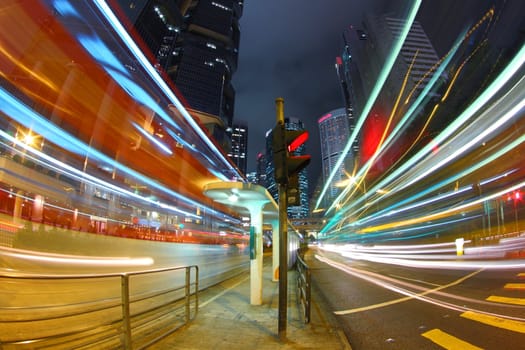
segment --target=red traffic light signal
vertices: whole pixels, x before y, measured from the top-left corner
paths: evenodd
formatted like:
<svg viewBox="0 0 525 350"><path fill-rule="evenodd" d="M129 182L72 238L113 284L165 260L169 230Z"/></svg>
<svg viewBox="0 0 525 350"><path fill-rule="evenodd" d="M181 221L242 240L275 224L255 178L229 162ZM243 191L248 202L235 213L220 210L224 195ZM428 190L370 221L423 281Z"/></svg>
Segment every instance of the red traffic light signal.
<svg viewBox="0 0 525 350"><path fill-rule="evenodd" d="M305 143L309 136L308 132L304 130L286 130L283 123L278 123L273 130L273 140L272 144L274 156L275 178L278 183L287 184L290 177L298 173L310 163L311 155L294 155L304 143Z"/></svg>
<svg viewBox="0 0 525 350"><path fill-rule="evenodd" d="M287 149L287 173L289 177L298 173L303 169L310 163L311 157L310 155L294 155L293 152L296 152L300 147L304 145L309 136L308 132L304 130L285 130L285 138Z"/></svg>
<svg viewBox="0 0 525 350"><path fill-rule="evenodd" d="M292 138L290 142L287 146L288 153L289 152L293 152L295 151L306 142L310 134L306 131L287 131L285 136Z"/></svg>

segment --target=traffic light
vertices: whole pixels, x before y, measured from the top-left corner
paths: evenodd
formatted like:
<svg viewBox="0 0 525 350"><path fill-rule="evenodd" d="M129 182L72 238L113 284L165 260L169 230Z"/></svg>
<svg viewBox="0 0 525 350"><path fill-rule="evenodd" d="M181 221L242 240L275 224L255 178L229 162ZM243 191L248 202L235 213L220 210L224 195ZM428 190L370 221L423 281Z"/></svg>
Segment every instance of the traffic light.
<svg viewBox="0 0 525 350"><path fill-rule="evenodd" d="M301 205L300 198L301 191L300 191L298 174L293 174L295 175L290 176L288 180L288 183L286 191L287 191L287 202L288 206L299 206Z"/></svg>
<svg viewBox="0 0 525 350"><path fill-rule="evenodd" d="M291 176L296 175L310 163L311 155L297 155L293 154L305 143L309 135L307 131L303 130L286 130L284 124L279 122L273 130L273 140L272 144L274 157L275 175L276 182L280 184L289 184Z"/></svg>
<svg viewBox="0 0 525 350"><path fill-rule="evenodd" d="M311 159L311 155L294 155L294 151L295 152L305 143L309 136L308 132L304 130L285 130L285 139L287 142L287 168L288 176L290 177L293 175L297 174L309 164Z"/></svg>

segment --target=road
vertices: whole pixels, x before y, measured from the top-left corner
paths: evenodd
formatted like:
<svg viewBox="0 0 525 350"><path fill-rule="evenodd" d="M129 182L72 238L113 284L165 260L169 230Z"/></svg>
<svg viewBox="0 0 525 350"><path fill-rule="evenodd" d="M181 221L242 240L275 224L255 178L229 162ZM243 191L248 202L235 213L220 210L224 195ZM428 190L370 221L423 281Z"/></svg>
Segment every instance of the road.
<svg viewBox="0 0 525 350"><path fill-rule="evenodd" d="M525 268L499 269L427 269L398 266L359 260L352 260L339 254L315 248L310 250L307 260L312 269L313 283L325 297L330 308L336 315L354 350L393 349L525 349L525 272Z"/></svg>

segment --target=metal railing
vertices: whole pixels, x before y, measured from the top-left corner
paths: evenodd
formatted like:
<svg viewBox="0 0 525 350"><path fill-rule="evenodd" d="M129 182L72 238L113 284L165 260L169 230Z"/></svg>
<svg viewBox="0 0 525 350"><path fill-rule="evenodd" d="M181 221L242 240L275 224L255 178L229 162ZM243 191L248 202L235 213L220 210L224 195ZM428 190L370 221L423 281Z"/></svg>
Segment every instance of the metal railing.
<svg viewBox="0 0 525 350"><path fill-rule="evenodd" d="M298 302L300 302L302 306L305 323L310 323L311 303L311 274L310 270L308 266L303 259L302 255L299 252L297 255L296 267L297 273L297 284Z"/></svg>
<svg viewBox="0 0 525 350"><path fill-rule="evenodd" d="M10 273L0 273L0 283L2 290L0 297L0 349L89 349L93 348L116 349L143 349L172 333L196 317L198 310L199 271L196 265L132 272L105 274L49 275Z"/></svg>

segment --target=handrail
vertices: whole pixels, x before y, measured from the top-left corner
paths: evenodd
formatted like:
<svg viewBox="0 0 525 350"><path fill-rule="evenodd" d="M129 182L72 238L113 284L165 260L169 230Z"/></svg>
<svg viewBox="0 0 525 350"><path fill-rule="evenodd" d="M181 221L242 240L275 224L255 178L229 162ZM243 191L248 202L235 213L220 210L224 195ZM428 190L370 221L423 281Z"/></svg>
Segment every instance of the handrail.
<svg viewBox="0 0 525 350"><path fill-rule="evenodd" d="M94 299L88 302L53 305L16 306L12 307L0 305L0 348L7 349L14 347L18 349L39 347L39 344L61 348L89 345L88 341L96 342L106 348L142 349L160 340L194 319L198 311L199 270L197 265L154 269L144 271L92 274L36 274L6 271L0 273L0 279L23 280L22 287L27 289L26 281L39 281L35 288L43 286L42 281L50 281L49 285L43 290L49 290L50 295L57 292L53 290L54 281L88 281L94 279L107 283L107 289L111 289L117 277L120 281L120 294L117 298L103 297L98 301ZM143 293L142 298L136 290L141 282L140 276L147 278L162 278L162 282L168 280L167 287L154 293ZM179 273L184 273L184 279L178 283L176 278L163 279L162 273ZM164 319L168 325L160 331L153 325L157 319ZM32 313L38 310L31 318L16 317L22 312ZM66 329L53 330L46 327L51 323ZM45 330L42 334L32 333L33 329L39 330L38 323ZM179 319L182 313L182 324L174 326L173 319ZM84 318L94 324L84 325ZM83 305L79 312L75 306ZM27 339L28 334L35 338ZM130 285L130 280L137 281ZM48 315L43 318L43 313ZM82 323L82 327L77 326Z"/></svg>
<svg viewBox="0 0 525 350"><path fill-rule="evenodd" d="M297 279L298 301L302 304L305 323L310 323L311 305L311 273L310 269L303 259L298 249L296 266L297 272Z"/></svg>
<svg viewBox="0 0 525 350"><path fill-rule="evenodd" d="M68 274L49 274L33 273L10 271L0 271L0 278L4 277L22 279L81 279L98 278L115 277L119 277L123 275L139 275L155 273L172 271L185 269L194 267L198 269L198 266L194 265L190 265L186 266L182 266L162 268L144 270L123 272L105 273L90 273Z"/></svg>

